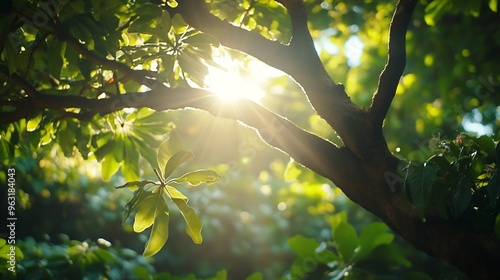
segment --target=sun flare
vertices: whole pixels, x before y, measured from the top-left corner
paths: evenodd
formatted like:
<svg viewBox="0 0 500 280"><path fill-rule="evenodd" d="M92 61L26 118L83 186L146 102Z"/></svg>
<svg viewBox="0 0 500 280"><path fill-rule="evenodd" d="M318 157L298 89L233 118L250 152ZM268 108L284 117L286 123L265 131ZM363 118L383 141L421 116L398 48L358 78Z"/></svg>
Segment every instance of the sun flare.
<svg viewBox="0 0 500 280"><path fill-rule="evenodd" d="M260 103L261 98L265 95L265 91L263 88L265 81L269 78L284 75L279 71L274 69L258 61L250 61L244 69L237 63L239 62L229 59L225 59L218 62L222 67L224 69L212 67L209 68L209 73L205 78L204 82L208 89L219 97L221 101L233 103L240 99L245 99Z"/></svg>

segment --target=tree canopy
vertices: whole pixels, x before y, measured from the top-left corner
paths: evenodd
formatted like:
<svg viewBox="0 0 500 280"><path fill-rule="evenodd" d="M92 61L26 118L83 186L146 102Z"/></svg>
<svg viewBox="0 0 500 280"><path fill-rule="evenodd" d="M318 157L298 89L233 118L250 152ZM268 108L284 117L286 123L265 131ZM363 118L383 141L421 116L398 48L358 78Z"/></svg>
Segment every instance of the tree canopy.
<svg viewBox="0 0 500 280"><path fill-rule="evenodd" d="M500 22L496 1L406 0L393 1L241 0L110 0L24 0L3 2L0 17L0 175L7 188L2 194L3 210L17 225L0 238L0 274L12 278L187 279L352 279L403 277L411 279L457 278L490 279L500 273L500 149L498 128L500 117L499 72Z"/></svg>

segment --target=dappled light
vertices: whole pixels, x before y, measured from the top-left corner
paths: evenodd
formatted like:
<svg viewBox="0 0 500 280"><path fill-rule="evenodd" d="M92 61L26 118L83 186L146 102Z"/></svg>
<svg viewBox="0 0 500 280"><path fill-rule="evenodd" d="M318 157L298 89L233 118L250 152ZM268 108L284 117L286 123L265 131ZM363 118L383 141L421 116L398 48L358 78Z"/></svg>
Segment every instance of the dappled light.
<svg viewBox="0 0 500 280"><path fill-rule="evenodd" d="M465 1L271 0L118 0L98 1L76 0L8 0L0 5L0 181L5 182L0 197L5 229L0 231L0 279L113 279L198 280L393 279L491 279L500 275L500 53L498 0Z"/></svg>

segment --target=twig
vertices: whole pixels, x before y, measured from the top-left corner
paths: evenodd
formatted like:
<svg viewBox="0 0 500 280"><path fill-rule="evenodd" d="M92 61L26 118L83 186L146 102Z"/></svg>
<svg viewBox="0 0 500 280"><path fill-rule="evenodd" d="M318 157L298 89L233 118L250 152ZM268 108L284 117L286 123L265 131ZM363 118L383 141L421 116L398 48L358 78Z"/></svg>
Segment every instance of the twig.
<svg viewBox="0 0 500 280"><path fill-rule="evenodd" d="M373 96L372 103L370 107L369 112L373 125L377 127L381 127L389 109L395 94L401 76L404 70L406 62L406 48L405 40L406 34L417 0L399 0L391 22L390 28L388 50L388 60L379 78L379 82L376 91Z"/></svg>

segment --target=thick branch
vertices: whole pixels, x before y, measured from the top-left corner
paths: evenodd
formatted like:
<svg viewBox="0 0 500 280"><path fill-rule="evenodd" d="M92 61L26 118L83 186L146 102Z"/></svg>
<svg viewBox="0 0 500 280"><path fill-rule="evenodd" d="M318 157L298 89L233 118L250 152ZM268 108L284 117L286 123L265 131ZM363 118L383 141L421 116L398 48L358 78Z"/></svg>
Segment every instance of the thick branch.
<svg viewBox="0 0 500 280"><path fill-rule="evenodd" d="M406 63L406 47L405 40L407 29L417 2L416 0L399 0L391 22L390 28L388 48L388 59L385 67L380 75L377 89L373 97L372 103L370 107L370 113L374 126L381 126L387 114L394 96Z"/></svg>
<svg viewBox="0 0 500 280"><path fill-rule="evenodd" d="M270 66L280 69L291 76L304 90L310 102L319 115L334 129L350 150L360 158L370 158L368 154L362 151L366 149L365 141L360 141L365 137L372 137L366 135L367 125L366 116L348 97L342 85L337 85L328 75L315 50L312 38L307 28L307 15L303 3L299 0L282 0L283 5L288 9L292 20L293 37L288 47L275 41L268 40L256 33L245 30L220 19L210 13L202 0L185 0L178 3L180 5L171 11L181 14L187 23L200 30L216 36L224 46L242 51L259 59ZM371 138L381 138L377 135ZM374 140L377 144L382 141Z"/></svg>
<svg viewBox="0 0 500 280"><path fill-rule="evenodd" d="M288 120L251 101L241 99L236 106L224 103L211 93L202 89L182 88L171 89L167 88L160 88L147 92L116 95L103 99L92 99L80 96L67 96L39 94L34 98L27 98L17 105L22 108L26 105L35 106L38 111L45 110L55 110L59 111L72 108L78 108L91 113L104 115L126 108L137 108L148 107L160 111L190 108L204 109L215 116L238 120L256 129L264 141L270 145L285 152L301 164L328 178L332 178L332 170L342 170L337 174L344 174L356 169L348 163L355 163L349 159L353 155L346 150L338 148L333 144L315 135L301 129ZM14 121L12 117L4 118L14 113L0 113L0 124ZM15 120L27 117L28 112L18 111Z"/></svg>

